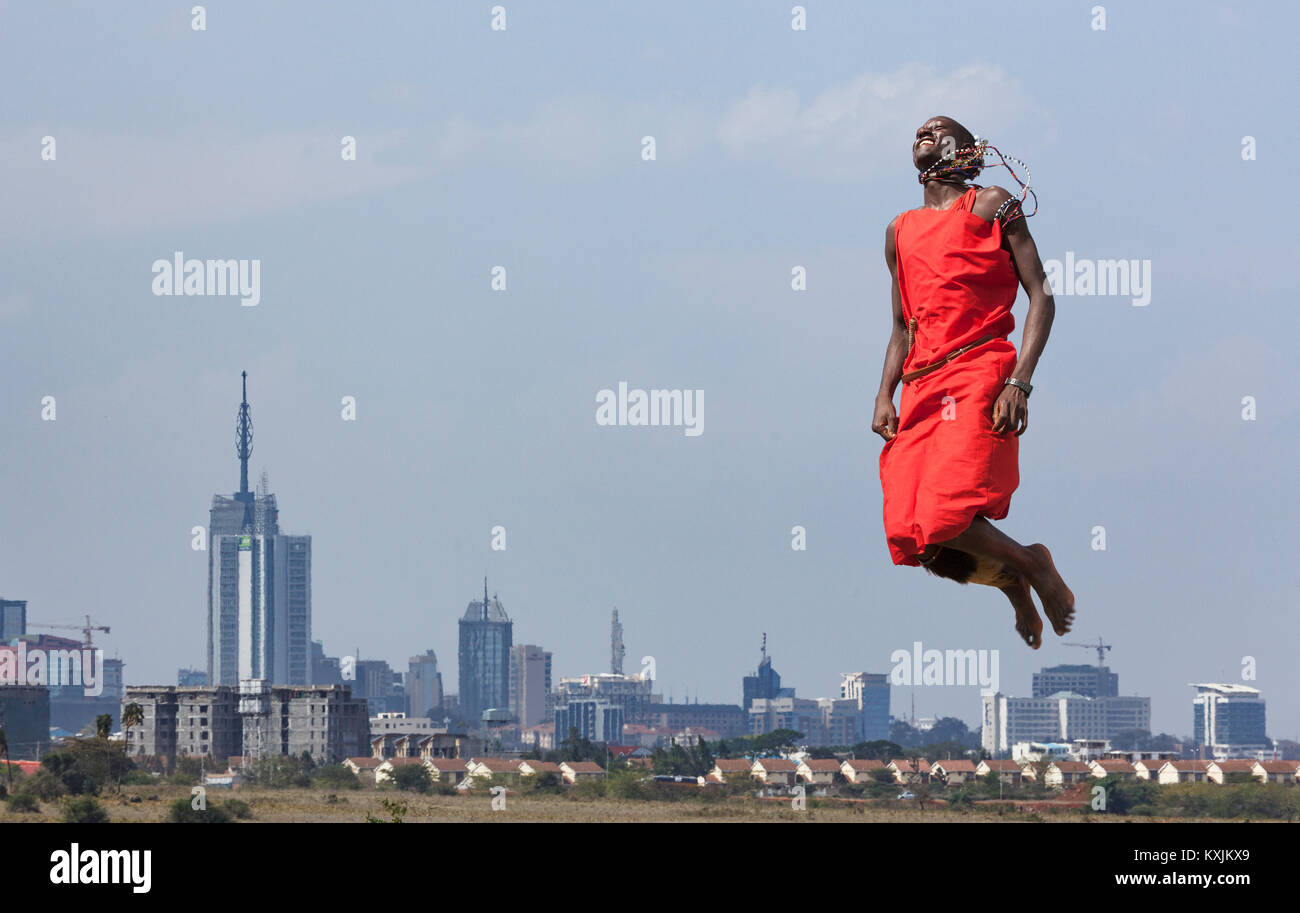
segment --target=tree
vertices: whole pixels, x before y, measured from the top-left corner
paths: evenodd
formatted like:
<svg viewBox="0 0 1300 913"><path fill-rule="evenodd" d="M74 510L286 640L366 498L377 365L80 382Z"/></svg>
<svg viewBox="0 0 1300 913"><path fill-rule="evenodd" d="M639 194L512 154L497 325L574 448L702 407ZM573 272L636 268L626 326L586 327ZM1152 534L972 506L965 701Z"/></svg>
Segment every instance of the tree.
<svg viewBox="0 0 1300 913"><path fill-rule="evenodd" d="M854 745L852 749L855 758L877 760L885 762L903 755L903 748L896 742L889 740L876 740L868 742L861 742Z"/></svg>
<svg viewBox="0 0 1300 913"><path fill-rule="evenodd" d="M96 738L103 740L107 740L112 731L113 723L113 718L111 714L102 714L95 717L95 722Z"/></svg>
<svg viewBox="0 0 1300 913"><path fill-rule="evenodd" d="M430 772L424 764L410 764L396 767L389 776L389 780L398 790L414 791L420 793L428 793L432 787Z"/></svg>
<svg viewBox="0 0 1300 913"><path fill-rule="evenodd" d="M758 751L775 751L788 753L795 750L804 737L804 733L791 729L778 729L755 737L753 741L753 748Z"/></svg>
<svg viewBox="0 0 1300 913"><path fill-rule="evenodd" d="M696 774L699 776L707 775L715 765L715 759L706 742L702 737L697 742L695 753L696 761Z"/></svg>
<svg viewBox="0 0 1300 913"><path fill-rule="evenodd" d="M122 711L121 720L125 736L122 750L129 755L129 731L133 726L142 725L144 720L143 709L140 704L133 702L126 705ZM118 783L118 791L121 791L121 774L119 774Z"/></svg>

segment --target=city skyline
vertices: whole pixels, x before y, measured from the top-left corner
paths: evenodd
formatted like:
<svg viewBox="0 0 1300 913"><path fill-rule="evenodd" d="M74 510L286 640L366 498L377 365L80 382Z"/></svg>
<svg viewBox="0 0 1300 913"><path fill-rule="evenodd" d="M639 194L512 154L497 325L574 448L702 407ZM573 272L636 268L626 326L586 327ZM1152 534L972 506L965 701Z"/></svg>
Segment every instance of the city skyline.
<svg viewBox="0 0 1300 913"><path fill-rule="evenodd" d="M1300 630L1288 597L1300 407L1294 395L1295 227L1269 189L1299 130L1285 117L1295 6L1127 8L1099 32L1082 9L1051 5L984 13L947 35L910 11L847 4L809 9L807 31L792 32L787 10L673 4L619 13L579 2L554 11L512 10L509 30L493 32L482 9L391 5L375 11L238 4L210 10L201 33L177 9L8 6L0 68L21 91L0 111L0 153L10 176L1 252L0 349L10 380L0 410L9 483L1 494L0 595L27 601L30 622L69 624L87 615L113 629L101 642L132 684L174 680L177 667L204 667L207 552L192 549L193 529L209 524L212 491L234 488L229 448L233 377L247 369L259 427L249 486L267 468L290 529L312 537L312 639L404 667L414 648L437 650L448 691L458 675L453 619L487 574L516 617L515 640L552 651L558 676L607 666L610 613L618 606L630 671L651 655L664 696L733 701L766 631L787 685L833 697L839 671L887 671L892 653L919 641L938 649L999 651L1001 679L1028 684L1034 669L1084 658L1053 635L1037 653L1020 644L1003 597L893 568L880 530L879 443L867 428L890 316L884 226L921 199L908 148L923 118L947 113L1031 165L1040 207L1031 228L1049 270L1064 279L1051 339L1034 378L1033 425L1021 440L1021 490L1002 528L1048 541L1079 602L1071 641L1106 640L1128 691L1152 697L1152 728L1186 735L1188 682L1242 682L1268 693L1271 736L1300 736L1300 667L1290 659ZM597 395L627 387L703 392L708 414L697 437L680 428L598 424ZM232 261L258 294L156 294L155 263ZM1066 267L1104 260L1140 264L1141 292L1091 295ZM976 720L977 688L915 688L920 713ZM339 67L334 42L343 34L361 67ZM1006 54L1008 26L1033 37Z"/></svg>

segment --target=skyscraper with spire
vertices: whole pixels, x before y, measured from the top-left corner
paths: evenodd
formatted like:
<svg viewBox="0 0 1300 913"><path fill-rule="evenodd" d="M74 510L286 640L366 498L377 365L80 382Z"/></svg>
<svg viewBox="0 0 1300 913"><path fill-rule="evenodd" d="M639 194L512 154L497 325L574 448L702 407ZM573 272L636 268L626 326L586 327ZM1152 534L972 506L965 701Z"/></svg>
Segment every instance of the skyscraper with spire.
<svg viewBox="0 0 1300 913"><path fill-rule="evenodd" d="M471 601L459 623L459 649L458 658L460 715L464 721L476 726L487 709L509 710L510 701L510 657L514 627L497 596L489 600L486 577L482 602Z"/></svg>
<svg viewBox="0 0 1300 913"><path fill-rule="evenodd" d="M233 685L244 679L264 678L273 684L311 684L311 537L281 534L276 501L264 472L256 492L249 488L249 462L252 452L253 428L247 394L247 372L243 372L243 398L238 411L236 449L240 465L240 488L231 496L213 495L208 540L209 561L207 666L209 683Z"/></svg>

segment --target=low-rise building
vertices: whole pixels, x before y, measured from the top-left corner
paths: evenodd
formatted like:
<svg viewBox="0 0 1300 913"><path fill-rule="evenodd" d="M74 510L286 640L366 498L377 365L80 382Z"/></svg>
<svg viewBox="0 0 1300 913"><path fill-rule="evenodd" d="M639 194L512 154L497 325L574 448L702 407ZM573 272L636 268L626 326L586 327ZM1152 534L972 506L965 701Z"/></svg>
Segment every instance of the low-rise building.
<svg viewBox="0 0 1300 913"><path fill-rule="evenodd" d="M375 783L375 773L382 760L372 757L359 757L346 758L343 765L364 782Z"/></svg>
<svg viewBox="0 0 1300 913"><path fill-rule="evenodd" d="M711 782L722 783L734 778L747 777L752 776L753 762L747 759L716 759L714 766L707 776Z"/></svg>
<svg viewBox="0 0 1300 913"><path fill-rule="evenodd" d="M468 766L465 760L456 758L432 757L424 760L425 766L430 772L431 777L441 782L455 786L464 781L468 773Z"/></svg>
<svg viewBox="0 0 1300 913"><path fill-rule="evenodd" d="M1253 759L1226 759L1219 761L1214 761L1209 764L1206 773L1208 780L1217 784L1223 785L1231 774L1243 774L1252 778L1265 782L1256 771L1256 767L1259 762Z"/></svg>
<svg viewBox="0 0 1300 913"><path fill-rule="evenodd" d="M1122 780L1131 780L1136 778L1135 765L1126 759L1103 758L1091 761L1089 766L1093 777L1100 779L1111 775Z"/></svg>
<svg viewBox="0 0 1300 913"><path fill-rule="evenodd" d="M467 778L474 780L486 780L495 778L504 779L518 776L520 772L520 766L523 762L517 759L511 759L499 757L472 758L467 766Z"/></svg>
<svg viewBox="0 0 1300 913"><path fill-rule="evenodd" d="M891 759L885 766L892 773L899 784L914 784L929 782L931 768L929 762L925 759L916 759L915 764L911 759Z"/></svg>
<svg viewBox="0 0 1300 913"><path fill-rule="evenodd" d="M1089 764L1080 761L1062 760L1056 760L1049 763L1044 772L1044 783L1048 788L1061 789L1092 779L1092 770Z"/></svg>
<svg viewBox="0 0 1300 913"><path fill-rule="evenodd" d="M847 759L840 764L841 773L849 783L870 783L875 781L874 771L886 769L883 761L868 759Z"/></svg>
<svg viewBox="0 0 1300 913"><path fill-rule="evenodd" d="M1202 760L1171 760L1163 763L1156 773L1155 779L1162 785L1191 782L1195 783L1208 782L1208 771L1211 762Z"/></svg>
<svg viewBox="0 0 1300 913"><path fill-rule="evenodd" d="M766 785L791 786L795 784L797 776L797 765L791 760L784 758L761 758L754 761L751 766L751 775Z"/></svg>
<svg viewBox="0 0 1300 913"><path fill-rule="evenodd" d="M1160 768L1169 761L1163 760L1147 759L1149 760L1140 760L1133 762L1135 779L1156 781Z"/></svg>
<svg viewBox="0 0 1300 913"><path fill-rule="evenodd" d="M1024 768L1015 761L1007 759L986 759L981 761L976 766L976 774L980 777L985 777L991 773L996 774L1001 781L1010 785L1018 785L1025 779Z"/></svg>
<svg viewBox="0 0 1300 913"><path fill-rule="evenodd" d="M605 771L594 762L586 761L577 761L571 762L565 761L560 764L561 773L565 781L574 784L584 780L605 778Z"/></svg>
<svg viewBox="0 0 1300 913"><path fill-rule="evenodd" d="M836 774L840 772L840 762L834 759L822 759L806 758L799 763L796 768L796 777L812 785L827 785L834 782Z"/></svg>
<svg viewBox="0 0 1300 913"><path fill-rule="evenodd" d="M976 777L976 767L973 761L965 759L938 760L932 764L930 770L931 777L951 786L968 782Z"/></svg>
<svg viewBox="0 0 1300 913"><path fill-rule="evenodd" d="M1257 775L1261 777L1264 782L1279 783L1293 785L1300 781L1300 762L1293 760L1269 760L1256 762Z"/></svg>
<svg viewBox="0 0 1300 913"><path fill-rule="evenodd" d="M550 773L560 779L563 773L558 763L535 760L523 760L518 767L518 772L521 777L545 776Z"/></svg>

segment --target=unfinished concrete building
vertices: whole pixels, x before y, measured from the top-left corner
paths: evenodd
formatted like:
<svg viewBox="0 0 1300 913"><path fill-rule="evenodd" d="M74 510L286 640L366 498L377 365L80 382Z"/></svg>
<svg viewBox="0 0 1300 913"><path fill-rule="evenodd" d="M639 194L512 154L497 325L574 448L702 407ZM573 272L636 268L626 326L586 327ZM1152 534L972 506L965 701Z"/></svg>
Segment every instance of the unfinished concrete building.
<svg viewBox="0 0 1300 913"><path fill-rule="evenodd" d="M369 720L365 699L353 698L348 686L270 686L262 680L249 680L236 688L223 685L183 689L172 686L135 686L127 688L124 704L140 703L145 721L127 732L128 750L132 757L156 756L172 767L177 757L210 757L219 764L233 757L302 756L305 751L317 764L338 763L345 758L369 753Z"/></svg>

